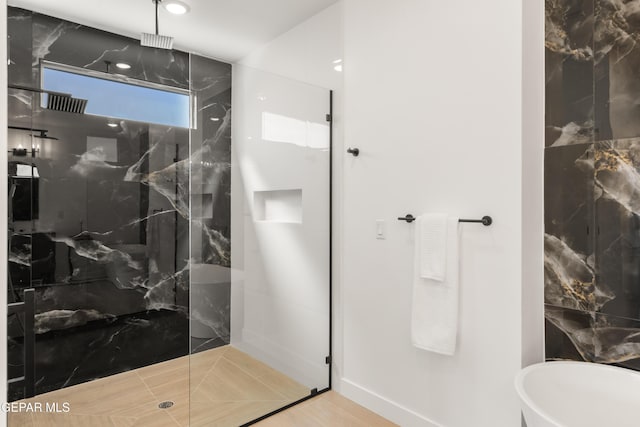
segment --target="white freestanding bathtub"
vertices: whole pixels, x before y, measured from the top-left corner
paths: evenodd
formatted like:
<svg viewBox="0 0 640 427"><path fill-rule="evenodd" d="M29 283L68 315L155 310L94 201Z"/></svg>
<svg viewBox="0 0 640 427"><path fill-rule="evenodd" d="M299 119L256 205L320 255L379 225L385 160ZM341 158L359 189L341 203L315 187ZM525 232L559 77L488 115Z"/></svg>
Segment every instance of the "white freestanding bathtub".
<svg viewBox="0 0 640 427"><path fill-rule="evenodd" d="M520 371L516 377L515 385L522 403L523 413L528 427L640 427L640 373L631 370L593 363L583 362L568 362L560 361L532 365Z"/></svg>

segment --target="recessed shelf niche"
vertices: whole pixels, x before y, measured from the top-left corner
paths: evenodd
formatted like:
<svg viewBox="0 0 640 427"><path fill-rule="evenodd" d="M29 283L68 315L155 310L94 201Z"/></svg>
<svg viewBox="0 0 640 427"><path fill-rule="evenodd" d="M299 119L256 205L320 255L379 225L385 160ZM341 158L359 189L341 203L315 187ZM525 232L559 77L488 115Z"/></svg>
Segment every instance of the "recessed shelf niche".
<svg viewBox="0 0 640 427"><path fill-rule="evenodd" d="M259 191L254 191L254 217L256 221L264 222L283 223L302 223L302 189L293 189L291 190Z"/></svg>

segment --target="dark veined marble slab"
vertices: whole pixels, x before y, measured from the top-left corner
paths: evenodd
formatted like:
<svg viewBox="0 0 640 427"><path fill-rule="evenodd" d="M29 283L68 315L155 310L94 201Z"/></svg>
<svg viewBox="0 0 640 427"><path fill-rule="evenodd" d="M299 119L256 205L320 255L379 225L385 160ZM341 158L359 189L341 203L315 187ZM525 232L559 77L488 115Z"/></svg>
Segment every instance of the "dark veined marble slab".
<svg viewBox="0 0 640 427"><path fill-rule="evenodd" d="M546 146L559 146L594 142L594 101L593 80L594 66L593 41L594 0L547 0L545 14L546 88Z"/></svg>
<svg viewBox="0 0 640 427"><path fill-rule="evenodd" d="M546 327L546 359L551 360L582 360L592 362L618 365L635 369L640 369L640 320L620 317L599 313L575 310L547 305L545 309Z"/></svg>
<svg viewBox="0 0 640 427"><path fill-rule="evenodd" d="M41 148L36 157L10 157L10 166L33 166L39 175L30 182L40 190L33 201L39 209L26 213L32 217L12 222L9 267L10 274L9 301L20 300L22 288L36 287L36 355L37 393L45 392L189 354L190 346L208 348L229 343L230 306L228 289L218 294L222 299L212 301L198 320L212 329L211 339L193 343L189 334L190 267L191 263L230 266L231 65L184 52L140 47L139 41L11 6L8 10L9 42L9 83L39 88L42 60L105 73L122 73L132 79L190 91L195 101L190 129L88 115L76 115L42 108L39 94L14 88L9 91L9 125L47 130L48 139L38 139ZM20 373L22 324L14 316L9 323L9 371ZM194 217L188 207L199 198L207 199L210 210ZM107 155L103 147L89 147L89 136L108 140L116 154ZM9 139L31 138L28 131L11 130ZM131 64L129 71L115 70L116 61ZM10 397L19 399L20 393L14 388ZM193 236L197 237L197 246L189 247Z"/></svg>

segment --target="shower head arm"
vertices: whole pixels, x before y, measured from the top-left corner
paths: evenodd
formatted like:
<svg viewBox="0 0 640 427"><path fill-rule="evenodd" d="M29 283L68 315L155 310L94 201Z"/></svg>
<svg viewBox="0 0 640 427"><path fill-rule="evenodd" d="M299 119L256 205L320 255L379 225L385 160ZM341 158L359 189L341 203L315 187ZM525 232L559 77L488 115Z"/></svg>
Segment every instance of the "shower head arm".
<svg viewBox="0 0 640 427"><path fill-rule="evenodd" d="M46 94L62 96L67 97L72 97L72 95L68 93L65 93L30 87L26 86L18 85L9 85L7 86L11 89L21 90L39 93L46 93Z"/></svg>
<svg viewBox="0 0 640 427"><path fill-rule="evenodd" d="M49 131L45 129L32 128L28 127L13 126L9 125L7 129L20 130L34 132L38 132L46 134Z"/></svg>
<svg viewBox="0 0 640 427"><path fill-rule="evenodd" d="M161 0L153 0L153 1L155 4L155 34L158 35L159 35L159 4Z"/></svg>

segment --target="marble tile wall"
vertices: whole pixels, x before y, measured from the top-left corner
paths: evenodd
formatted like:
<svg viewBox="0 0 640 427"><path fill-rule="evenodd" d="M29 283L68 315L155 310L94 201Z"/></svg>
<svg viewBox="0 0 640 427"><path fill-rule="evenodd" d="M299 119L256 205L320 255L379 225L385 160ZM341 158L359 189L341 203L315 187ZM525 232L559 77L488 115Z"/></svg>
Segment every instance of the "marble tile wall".
<svg viewBox="0 0 640 427"><path fill-rule="evenodd" d="M545 183L545 278L546 356L548 360L569 359L605 363L640 369L640 119L640 73L640 1L594 0L546 0L546 100Z"/></svg>
<svg viewBox="0 0 640 427"><path fill-rule="evenodd" d="M139 47L139 41L21 9L9 7L9 84L40 88L41 60L107 73L119 72L130 78L190 91L194 101L192 129L188 129L42 109L38 92L9 88L9 126L46 130L46 138L38 131L9 129L9 150L19 143L39 145L35 157L10 155L9 167L32 166L38 173L38 179L12 178L18 188L12 201L9 301L20 300L23 288L36 288L36 391L41 393L188 354L193 343L189 333L190 270L193 264L210 264L230 268L230 183L231 65L184 52ZM229 283L216 283L223 290L196 316L212 332L195 344L207 348L229 343ZM21 375L22 325L16 317L9 319L9 376ZM112 139L118 159L107 159L103 151L88 148L87 136ZM198 202L205 206L197 216L191 216L189 205ZM132 69L124 71L114 69L115 62L128 62ZM12 388L10 399L21 398L21 389Z"/></svg>

